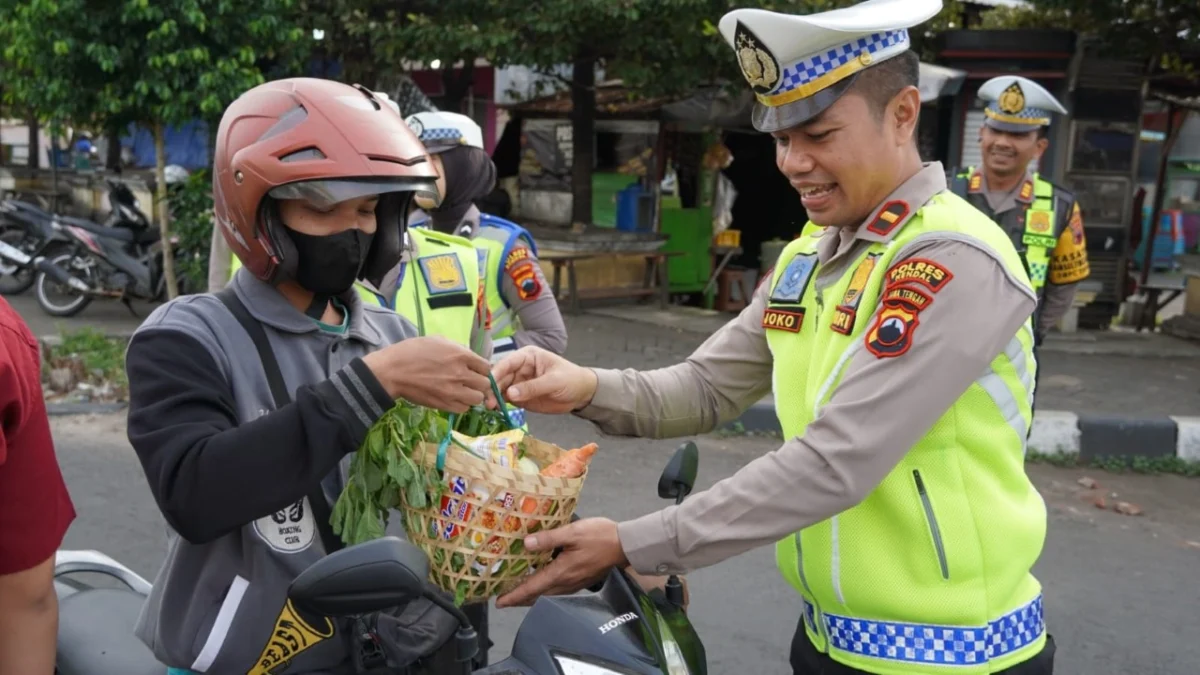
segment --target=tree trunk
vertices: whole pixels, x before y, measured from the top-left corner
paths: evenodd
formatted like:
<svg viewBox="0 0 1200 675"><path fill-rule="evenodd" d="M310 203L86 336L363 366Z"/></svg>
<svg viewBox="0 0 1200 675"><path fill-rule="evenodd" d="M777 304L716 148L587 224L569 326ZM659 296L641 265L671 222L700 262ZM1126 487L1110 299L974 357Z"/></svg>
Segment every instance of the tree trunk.
<svg viewBox="0 0 1200 675"><path fill-rule="evenodd" d="M40 149L39 144L40 130L39 123L36 117L30 117L27 122L28 130L28 149L27 166L32 169L37 169L40 165L39 157Z"/></svg>
<svg viewBox="0 0 1200 675"><path fill-rule="evenodd" d="M443 109L456 112L462 112L463 101L473 86L474 64L475 57L468 55L464 60L464 66L459 74L455 76L452 68L446 68L442 72L443 89L444 93L442 105Z"/></svg>
<svg viewBox="0 0 1200 675"><path fill-rule="evenodd" d="M113 126L108 129L106 133L107 139L107 148L106 157L104 163L106 168L110 171L119 171L121 168L121 148L120 141L121 129L117 126Z"/></svg>
<svg viewBox="0 0 1200 675"><path fill-rule="evenodd" d="M574 61L572 89L572 141L573 145L572 176L572 219L575 229L592 225L592 172L594 160L595 126L595 57L588 50L582 50Z"/></svg>
<svg viewBox="0 0 1200 675"><path fill-rule="evenodd" d="M176 276L169 224L169 204L167 186L165 178L166 155L165 150L165 128L161 122L156 122L154 128L156 163L155 179L156 183L156 200L159 216L160 240L162 247L162 273L165 280L168 300L174 299L179 293Z"/></svg>

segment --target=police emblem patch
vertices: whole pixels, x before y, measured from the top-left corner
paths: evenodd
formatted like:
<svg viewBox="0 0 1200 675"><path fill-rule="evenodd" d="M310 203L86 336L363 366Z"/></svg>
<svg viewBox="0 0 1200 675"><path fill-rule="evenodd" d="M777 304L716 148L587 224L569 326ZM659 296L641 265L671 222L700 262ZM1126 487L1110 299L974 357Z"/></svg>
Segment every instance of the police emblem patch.
<svg viewBox="0 0 1200 675"><path fill-rule="evenodd" d="M1027 229L1032 232L1042 234L1049 232L1051 229L1051 213L1046 211L1038 210L1032 210L1028 213L1027 220Z"/></svg>
<svg viewBox="0 0 1200 675"><path fill-rule="evenodd" d="M787 265L772 292L769 299L772 303L798 304L803 296L809 281L816 267L817 253L796 255Z"/></svg>
<svg viewBox="0 0 1200 675"><path fill-rule="evenodd" d="M769 308L764 311L762 325L765 329L780 330L796 333L800 331L803 324L804 312L802 309L796 310L785 310Z"/></svg>
<svg viewBox="0 0 1200 675"><path fill-rule="evenodd" d="M534 263L529 259L517 266L509 269L509 275L513 281L521 300L527 301L535 299L540 295L541 285L537 276Z"/></svg>
<svg viewBox="0 0 1200 675"><path fill-rule="evenodd" d="M868 330L864 339L866 349L879 358L888 358L897 357L907 352L911 346L913 334L919 324L919 309L906 301L898 299L884 301L872 327Z"/></svg>
<svg viewBox="0 0 1200 675"><path fill-rule="evenodd" d="M910 258L892 266L887 272L886 281L888 287L910 282L916 282L936 293L954 277L944 266L931 260L919 258Z"/></svg>
<svg viewBox="0 0 1200 675"><path fill-rule="evenodd" d="M418 263L430 294L435 295L468 291L464 273L457 255L453 254L440 254L433 256L419 258Z"/></svg>
<svg viewBox="0 0 1200 675"><path fill-rule="evenodd" d="M758 39L740 20L735 29L735 40L738 62L742 73L754 92L758 94L766 94L772 91L779 85L782 70L777 59L765 46L762 40Z"/></svg>
<svg viewBox="0 0 1200 675"><path fill-rule="evenodd" d="M836 307L831 323L831 329L844 335L850 335L853 331L857 308L861 301L863 291L873 271L881 254L876 253L869 255L859 263L843 296L841 303Z"/></svg>
<svg viewBox="0 0 1200 675"><path fill-rule="evenodd" d="M917 311L923 310L929 306L932 302L931 296L917 289L906 286L896 286L888 289L884 295L882 300L885 304L889 301L898 301L910 305Z"/></svg>

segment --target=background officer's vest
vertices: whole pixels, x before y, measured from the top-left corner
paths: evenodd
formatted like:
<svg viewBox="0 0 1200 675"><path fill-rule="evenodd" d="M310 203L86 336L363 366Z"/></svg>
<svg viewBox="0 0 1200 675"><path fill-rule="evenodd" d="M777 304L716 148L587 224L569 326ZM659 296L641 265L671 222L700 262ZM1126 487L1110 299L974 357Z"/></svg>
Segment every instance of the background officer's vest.
<svg viewBox="0 0 1200 675"><path fill-rule="evenodd" d="M803 597L807 634L817 648L856 668L877 673L929 673L931 664L956 666L948 671L970 675L991 673L1024 660L1041 649L1045 639L1040 585L1029 572L1045 542L1046 506L1026 476L1023 465L1035 369L1031 323L1027 320L1016 337L861 504L779 541L776 553L781 574ZM1018 280L1029 284L1018 256L1002 230L962 200L944 191L925 204L889 243L872 243L819 295L815 283L820 268L810 237L791 242L775 267L764 327L774 360L773 385L776 408L785 438L801 436L837 387L851 356L863 349L893 256L911 241L944 232L981 240ZM917 326L914 315L886 309L909 331ZM911 381L912 397L921 396L921 380ZM890 420L862 419L860 424L888 424ZM936 302L936 292L912 283Z"/></svg>
<svg viewBox="0 0 1200 675"><path fill-rule="evenodd" d="M968 166L965 171L955 176L950 185L951 190L997 222L1011 238L1025 262L1027 273L1040 299L1046 283L1052 251L1056 247L1059 236L1065 231L1069 221L1074 198L1070 193L1055 186L1035 173L1032 180L1033 202L1027 205L1018 200L1018 207L1007 211L997 217L991 210L985 195L977 190L982 186L970 184L976 168ZM983 180L978 175L975 180Z"/></svg>
<svg viewBox="0 0 1200 675"><path fill-rule="evenodd" d="M509 221L486 214L481 214L479 232L472 242L486 254L485 276L486 282L486 297L488 310L491 314L491 337L496 340L512 336L520 327L515 311L506 302L500 292L501 286L507 266L506 261L518 245L525 245L535 257L537 253L537 248L532 236L522 227Z"/></svg>
<svg viewBox="0 0 1200 675"><path fill-rule="evenodd" d="M408 228L418 256L402 266L392 306L387 301L362 284L356 283L356 290L363 300L380 306L389 306L417 326L421 335L439 335L471 349L471 330L475 323L481 279L478 252L467 239L426 229Z"/></svg>

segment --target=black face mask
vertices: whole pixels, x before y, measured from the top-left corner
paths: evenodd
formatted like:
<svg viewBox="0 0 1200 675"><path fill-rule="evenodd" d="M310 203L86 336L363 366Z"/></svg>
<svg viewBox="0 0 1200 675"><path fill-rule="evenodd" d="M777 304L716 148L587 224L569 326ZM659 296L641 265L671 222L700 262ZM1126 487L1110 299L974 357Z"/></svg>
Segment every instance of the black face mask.
<svg viewBox="0 0 1200 675"><path fill-rule="evenodd" d="M288 227L288 233L298 254L295 276L296 282L303 288L312 292L321 300L322 309L330 296L338 295L351 289L365 262L374 236L357 229L352 229L330 235L318 236L301 233Z"/></svg>

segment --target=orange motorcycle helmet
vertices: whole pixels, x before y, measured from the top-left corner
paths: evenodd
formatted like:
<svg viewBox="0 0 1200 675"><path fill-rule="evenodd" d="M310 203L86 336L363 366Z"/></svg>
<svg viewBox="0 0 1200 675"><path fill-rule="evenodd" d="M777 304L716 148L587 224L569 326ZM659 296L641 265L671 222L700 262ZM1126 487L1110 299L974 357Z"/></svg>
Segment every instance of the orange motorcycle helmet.
<svg viewBox="0 0 1200 675"><path fill-rule="evenodd" d="M365 87L314 78L291 78L264 83L244 93L225 110L217 133L213 159L214 223L244 267L254 276L273 285L296 277L297 252L279 217L277 199L304 199L323 207L369 195L381 195L376 212L377 228L359 278L377 281L400 261L408 204L415 193L437 196L436 172L424 148L395 109Z"/></svg>

